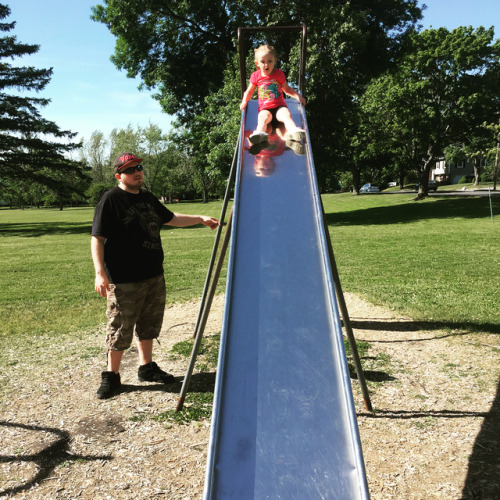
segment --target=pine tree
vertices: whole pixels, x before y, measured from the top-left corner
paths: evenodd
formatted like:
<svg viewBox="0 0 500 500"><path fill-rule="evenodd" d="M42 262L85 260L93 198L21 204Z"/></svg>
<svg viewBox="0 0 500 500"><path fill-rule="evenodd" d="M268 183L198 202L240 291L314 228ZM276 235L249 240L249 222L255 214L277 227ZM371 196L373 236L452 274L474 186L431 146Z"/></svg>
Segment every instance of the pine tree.
<svg viewBox="0 0 500 500"><path fill-rule="evenodd" d="M9 63L16 58L37 53L40 45L20 44L15 36L7 35L0 38L0 187L27 181L47 186L58 199L67 198L70 194L83 191L86 186L87 175L82 164L68 158L67 155L82 145L71 141L77 134L70 131L61 130L55 123L43 118L38 109L47 105L51 100L40 97L25 97L24 92L40 92L49 84L53 69L37 69L33 67L17 67ZM0 32L8 33L14 29L16 23L1 22L10 16L11 10L6 4L0 4Z"/></svg>

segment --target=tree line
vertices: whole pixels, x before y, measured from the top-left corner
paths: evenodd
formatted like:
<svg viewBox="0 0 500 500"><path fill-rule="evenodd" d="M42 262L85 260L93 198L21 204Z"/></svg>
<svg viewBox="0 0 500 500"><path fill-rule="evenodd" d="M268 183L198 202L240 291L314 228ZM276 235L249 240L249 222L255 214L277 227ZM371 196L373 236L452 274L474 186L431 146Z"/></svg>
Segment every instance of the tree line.
<svg viewBox="0 0 500 500"><path fill-rule="evenodd" d="M43 120L36 109L44 100L17 100L3 91L11 86L39 90L48 83L52 71L15 68L3 61L21 54L33 53L38 48L17 43L12 35L0 39L0 58L3 70L0 75L0 152L3 158L0 174L3 199L6 187L32 181L58 196L82 195L68 173L72 172L88 179L89 187L108 183L111 165L109 155L125 136L136 136L128 148L144 155L149 189L165 198L195 192L206 200L223 192L237 138L241 115L238 107L240 92L236 36L239 26L306 25L308 32L305 88L308 122L320 190L325 191L341 183L357 192L364 182L383 183L396 180L402 185L410 174L419 179L419 196L426 196L429 173L438 159L469 159L475 163L477 180L486 161L490 163L495 183L498 175L498 158L500 95L500 41L494 38L494 28L466 27L421 30L422 11L416 0L327 0L299 0L286 4L277 0L254 2L243 0L123 2L119 0L108 0L92 8L92 19L105 25L117 39L112 61L130 77L140 77L143 87L154 92L164 111L176 117L173 131L166 135L152 124L144 129L115 131L105 140L97 130L85 145L71 143L73 134ZM280 54L280 65L292 85L298 80L300 40L295 32L254 33L247 38L247 75L253 70L253 47L265 42L274 45ZM68 139L63 147L59 141L43 143L41 133ZM81 159L69 162L68 153L83 148ZM0 4L0 20L10 15L9 7ZM15 23L0 24L0 31L9 32ZM106 142L108 158L98 160ZM52 153L43 156L44 147Z"/></svg>
<svg viewBox="0 0 500 500"><path fill-rule="evenodd" d="M71 141L77 134L70 131L61 130L54 122L44 119L39 110L50 102L46 98L23 96L22 91L36 93L44 89L50 81L53 69L38 69L31 67L17 67L11 63L15 58L36 53L39 49L39 45L25 44L17 41L16 37L9 34L15 27L15 22L3 22L10 14L10 7L0 3L0 31L7 35L0 37L0 200L18 201L36 199L42 196L51 196L56 204L81 193L81 181L87 177L80 163L68 159L68 155L79 148L79 144ZM8 93L17 89L17 94Z"/></svg>
<svg viewBox="0 0 500 500"><path fill-rule="evenodd" d="M119 153L130 151L143 159L145 187L159 198L169 203L181 200L196 198L201 192L206 202L210 193L218 195L214 189L209 190L210 183L202 178L195 170L193 159L184 152L183 148L178 146L179 138L173 132L164 133L157 124L150 124L144 128L139 126L134 130L131 125L124 129L113 129L108 138L100 131L96 129L88 140L84 140L82 149L80 153L82 162L90 173L90 184L86 192L88 202L95 205L105 191L116 184L113 168L113 161Z"/></svg>

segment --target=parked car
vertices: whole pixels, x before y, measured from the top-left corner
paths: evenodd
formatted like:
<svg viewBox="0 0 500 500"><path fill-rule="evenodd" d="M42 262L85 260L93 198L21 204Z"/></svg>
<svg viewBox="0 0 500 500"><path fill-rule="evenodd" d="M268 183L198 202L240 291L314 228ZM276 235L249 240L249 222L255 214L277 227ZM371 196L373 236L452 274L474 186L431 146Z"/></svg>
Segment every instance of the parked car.
<svg viewBox="0 0 500 500"><path fill-rule="evenodd" d="M439 184L437 182L433 180L429 180L428 183L428 191L432 191L436 192L438 188ZM419 189L419 184L418 182L415 186L415 191L418 191Z"/></svg>
<svg viewBox="0 0 500 500"><path fill-rule="evenodd" d="M360 189L360 193L373 193L378 192L380 191L378 187L371 184L372 183L366 183L368 184L364 184Z"/></svg>

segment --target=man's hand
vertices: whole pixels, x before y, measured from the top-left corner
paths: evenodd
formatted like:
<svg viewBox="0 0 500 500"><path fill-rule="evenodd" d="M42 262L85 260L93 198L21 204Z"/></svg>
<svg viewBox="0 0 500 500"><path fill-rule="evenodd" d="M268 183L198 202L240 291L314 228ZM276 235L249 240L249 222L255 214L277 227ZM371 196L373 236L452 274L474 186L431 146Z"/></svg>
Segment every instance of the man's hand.
<svg viewBox="0 0 500 500"><path fill-rule="evenodd" d="M95 291L99 294L104 298L108 297L107 296L108 291L110 291L110 284L108 279L106 275L98 274L96 274L95 283Z"/></svg>
<svg viewBox="0 0 500 500"><path fill-rule="evenodd" d="M211 228L211 230L213 230L217 228L220 224L220 223L217 219L212 217L202 216L202 224Z"/></svg>

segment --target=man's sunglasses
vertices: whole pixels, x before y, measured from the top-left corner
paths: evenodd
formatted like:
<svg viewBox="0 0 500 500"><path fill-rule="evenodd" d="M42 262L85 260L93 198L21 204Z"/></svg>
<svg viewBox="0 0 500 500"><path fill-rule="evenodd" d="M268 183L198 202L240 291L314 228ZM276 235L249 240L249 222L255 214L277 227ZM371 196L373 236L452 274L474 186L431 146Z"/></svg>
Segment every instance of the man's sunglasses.
<svg viewBox="0 0 500 500"><path fill-rule="evenodd" d="M128 168L121 171L120 170L120 174L124 174L122 173L128 174L132 174L136 171L140 171L139 172L143 170L143 166L140 164L132 167L130 167Z"/></svg>

